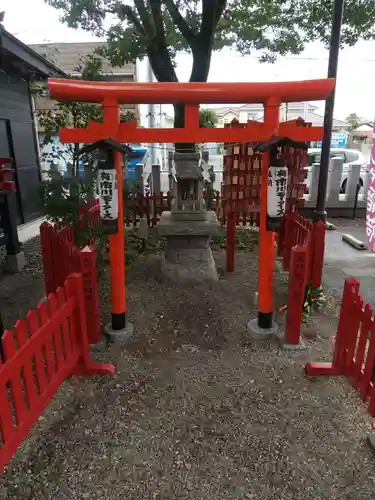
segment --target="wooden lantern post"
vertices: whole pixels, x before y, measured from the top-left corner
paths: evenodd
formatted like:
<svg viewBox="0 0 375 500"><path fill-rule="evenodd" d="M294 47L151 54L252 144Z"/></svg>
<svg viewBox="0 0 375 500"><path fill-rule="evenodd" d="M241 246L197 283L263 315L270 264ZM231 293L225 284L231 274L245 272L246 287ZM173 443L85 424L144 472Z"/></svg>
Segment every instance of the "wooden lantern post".
<svg viewBox="0 0 375 500"><path fill-rule="evenodd" d="M111 325L107 327L106 332L110 337L118 335L118 332L132 330L131 324L127 321L126 312L126 297L125 272L119 273L119 269L125 270L123 208L122 189L122 156L129 155L132 151L130 147L118 143L111 139L106 138L80 148L80 154L88 154L98 149L102 157L99 161L97 183L99 197L100 215L104 232L109 235L111 290L112 309L111 314Z"/></svg>
<svg viewBox="0 0 375 500"><path fill-rule="evenodd" d="M285 213L288 182L288 168L284 162L279 150L283 146L289 146L302 149L307 149L307 143L294 141L286 137L274 136L269 140L255 147L254 150L263 153L262 164L261 209L260 232L260 245L259 252L262 257L259 262L258 313L257 323L253 320L247 326L254 336L272 334L277 326L273 323L272 302L272 279L274 256L274 243L275 233L279 232L282 219ZM298 138L298 128L289 127L289 133L293 132L293 137ZM281 124L280 129L286 128Z"/></svg>

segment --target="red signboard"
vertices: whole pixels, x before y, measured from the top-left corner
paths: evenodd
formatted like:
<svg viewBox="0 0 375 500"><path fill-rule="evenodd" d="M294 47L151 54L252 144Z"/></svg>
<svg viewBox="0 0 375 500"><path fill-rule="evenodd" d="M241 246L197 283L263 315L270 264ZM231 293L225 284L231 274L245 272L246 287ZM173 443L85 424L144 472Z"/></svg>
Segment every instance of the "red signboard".
<svg viewBox="0 0 375 500"><path fill-rule="evenodd" d="M372 145L370 161L368 185L367 198L366 225L366 231L368 239L369 245L370 250L375 253L375 124L374 124Z"/></svg>

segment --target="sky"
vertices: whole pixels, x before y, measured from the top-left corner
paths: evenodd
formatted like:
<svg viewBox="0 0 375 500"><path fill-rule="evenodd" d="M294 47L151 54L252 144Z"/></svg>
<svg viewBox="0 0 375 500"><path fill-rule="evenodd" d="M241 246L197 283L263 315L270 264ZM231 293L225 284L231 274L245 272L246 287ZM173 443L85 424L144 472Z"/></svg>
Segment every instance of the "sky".
<svg viewBox="0 0 375 500"><path fill-rule="evenodd" d="M213 54L209 81L279 81L313 79L327 77L328 53L320 43L308 45L302 55L298 56L279 58L275 64L262 64L258 62L258 53L244 57L232 50ZM375 114L375 41L367 42L361 41L355 47L341 49L336 91L335 118L343 119L350 113L355 112L360 116L372 120ZM92 34L79 30L70 29L60 23L58 10L46 5L43 0L0 0L0 11L5 11L4 27L25 43L80 42L97 40ZM188 81L191 65L191 57L187 54L180 54L177 60L177 71L180 81ZM147 81L147 64L144 60L138 67L139 81ZM318 102L319 112L324 113L324 103ZM165 111L170 111L168 106Z"/></svg>

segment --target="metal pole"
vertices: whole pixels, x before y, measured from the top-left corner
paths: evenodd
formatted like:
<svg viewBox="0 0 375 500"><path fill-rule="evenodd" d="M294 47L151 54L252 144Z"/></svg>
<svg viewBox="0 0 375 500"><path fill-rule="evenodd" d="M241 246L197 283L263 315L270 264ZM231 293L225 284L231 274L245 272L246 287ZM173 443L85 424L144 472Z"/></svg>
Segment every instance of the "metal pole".
<svg viewBox="0 0 375 500"><path fill-rule="evenodd" d="M155 122L156 124L155 115L155 105L153 104L149 104L148 109L148 120L149 128L155 128ZM150 153L151 165L156 164L156 151L155 144L152 144L148 147L150 147ZM148 80L151 84L154 80L154 77L151 65L149 61L148 62Z"/></svg>
<svg viewBox="0 0 375 500"><path fill-rule="evenodd" d="M331 136L332 132L333 116L335 97L335 93L336 83L333 91L326 101L324 120L324 131L321 156L318 190L318 194L315 212L313 217L314 222L321 221L326 222L327 218L327 213L325 207L328 178ZM333 16L330 47L328 69L328 78L337 78L338 59L340 47L340 37L344 6L344 0L335 0L333 10Z"/></svg>

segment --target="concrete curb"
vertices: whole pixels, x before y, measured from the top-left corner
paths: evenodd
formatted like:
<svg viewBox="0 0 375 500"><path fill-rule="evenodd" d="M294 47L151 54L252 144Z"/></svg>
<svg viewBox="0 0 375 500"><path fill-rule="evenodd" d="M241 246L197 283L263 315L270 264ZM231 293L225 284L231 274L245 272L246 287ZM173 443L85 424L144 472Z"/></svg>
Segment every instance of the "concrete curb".
<svg viewBox="0 0 375 500"><path fill-rule="evenodd" d="M343 241L347 243L354 248L362 251L367 249L367 245L364 244L364 243L353 236L349 234L343 234L342 237L342 241Z"/></svg>

